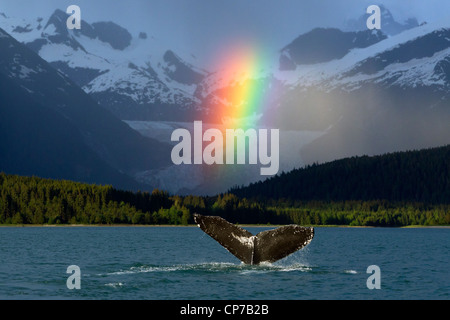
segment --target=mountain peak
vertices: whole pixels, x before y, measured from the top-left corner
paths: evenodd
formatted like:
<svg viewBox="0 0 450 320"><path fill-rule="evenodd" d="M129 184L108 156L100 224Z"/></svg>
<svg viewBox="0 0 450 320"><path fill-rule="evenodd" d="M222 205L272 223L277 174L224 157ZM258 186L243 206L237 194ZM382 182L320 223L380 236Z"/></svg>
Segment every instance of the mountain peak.
<svg viewBox="0 0 450 320"><path fill-rule="evenodd" d="M98 22L90 24L83 20L81 26L81 30L74 30L73 35L77 36L84 35L92 39L96 38L103 42L110 44L113 49L119 50L123 50L131 44L132 37L128 30L120 26L113 22ZM63 41L67 41L67 37L71 34L67 28L66 22L69 15L65 12L57 8L50 17L46 25L45 24L43 35L46 36L58 37L58 39L52 39L52 41L59 40L59 42Z"/></svg>
<svg viewBox="0 0 450 320"><path fill-rule="evenodd" d="M416 18L408 18L405 22L401 23L396 21L389 9L382 5L379 5L380 9L381 17L381 31L387 35L392 36L400 33L406 30L419 26L419 24ZM364 14L357 19L352 19L346 22L344 29L346 31L358 31L367 30L366 22L369 16L368 14Z"/></svg>
<svg viewBox="0 0 450 320"><path fill-rule="evenodd" d="M52 26L56 29L52 31L57 34L63 35L67 35L68 33L66 22L68 15L63 11L59 9L56 9L50 17L47 23L44 28L44 30L46 30L51 26Z"/></svg>
<svg viewBox="0 0 450 320"><path fill-rule="evenodd" d="M378 30L368 30L353 32L346 32L333 28L316 28L302 35L301 35L281 50L280 65L280 70L294 70L296 65L320 63L342 58L353 48L364 48L376 43L386 38L384 34Z"/></svg>
<svg viewBox="0 0 450 320"><path fill-rule="evenodd" d="M131 175L137 172L159 167L167 164L167 158L162 159L154 156L163 153L170 155L170 146L142 136L102 107L66 76L52 67L51 65L22 43L7 35L4 31L0 29L0 101L0 127L5 129L5 124L16 120L19 124L24 117L28 123L34 118L27 115L32 109L35 115L37 109L43 113L52 117L56 121L48 122L49 127L43 126L48 132L50 128L63 131L69 125L58 125L58 122L70 123L73 140L67 144L61 144L58 139L58 147L64 155L64 161L71 161L71 151L75 144L78 146L87 170L102 170L102 166L108 165L111 174L126 173L125 180L131 180ZM42 150L48 150L42 146L47 144L47 137L42 135L43 139L39 141L39 153L34 153L34 148L30 153L39 155L34 159L41 159ZM36 132L26 136L24 146L34 147L29 141L36 138ZM8 141L8 147L14 148L15 139L13 135ZM2 111L11 118L6 120L1 115ZM16 158L21 159L26 158L21 152ZM74 168L68 168L76 175L76 163ZM14 132L20 133L20 128L18 124ZM19 144L15 149L19 149L23 146ZM96 158L90 163L87 157L91 159ZM38 118L47 121L43 116ZM25 168L18 166L19 171ZM14 162L7 162L13 166ZM47 169L57 166L51 165Z"/></svg>
<svg viewBox="0 0 450 320"><path fill-rule="evenodd" d="M383 5L379 5L380 10L381 14L381 17L385 19L394 20L392 13Z"/></svg>
<svg viewBox="0 0 450 320"><path fill-rule="evenodd" d="M193 66L189 65L185 62L171 50L167 50L164 55L163 59L166 64L163 68L168 76L172 79L180 83L190 85L200 83L204 78L206 75L196 71Z"/></svg>

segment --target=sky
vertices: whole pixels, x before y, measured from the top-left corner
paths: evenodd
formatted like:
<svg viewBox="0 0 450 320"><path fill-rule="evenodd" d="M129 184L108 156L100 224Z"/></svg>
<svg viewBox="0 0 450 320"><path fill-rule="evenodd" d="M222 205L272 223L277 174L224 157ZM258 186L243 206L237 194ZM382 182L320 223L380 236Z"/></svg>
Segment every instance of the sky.
<svg viewBox="0 0 450 320"><path fill-rule="evenodd" d="M402 21L415 16L419 22L444 18L450 11L450 1L446 0L357 0L126 0L0 0L0 11L10 16L18 16L26 18L47 17L57 8L64 10L70 5L76 4L81 8L82 19L90 23L100 21L113 21L126 28L135 36L142 31L165 42L175 50L190 50L190 54L214 56L214 52L236 41L249 42L261 47L265 46L278 50L288 44L298 36L316 27L341 27L346 20L359 17L365 13L367 7L372 4L383 4L391 11L397 21Z"/></svg>

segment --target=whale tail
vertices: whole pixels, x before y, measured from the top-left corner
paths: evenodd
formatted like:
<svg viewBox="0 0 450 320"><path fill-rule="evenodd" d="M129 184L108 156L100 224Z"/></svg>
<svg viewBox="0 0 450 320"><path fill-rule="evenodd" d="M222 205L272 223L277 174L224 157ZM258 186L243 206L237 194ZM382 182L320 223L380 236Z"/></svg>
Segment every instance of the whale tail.
<svg viewBox="0 0 450 320"><path fill-rule="evenodd" d="M194 214L194 220L203 231L214 239L240 260L246 264L256 265L262 262L274 262L283 258L306 246L314 238L314 229L309 227L304 227L296 225L290 225L284 226L271 230L263 231L255 235L251 234L250 232L235 225L218 216L203 216L198 214Z"/></svg>

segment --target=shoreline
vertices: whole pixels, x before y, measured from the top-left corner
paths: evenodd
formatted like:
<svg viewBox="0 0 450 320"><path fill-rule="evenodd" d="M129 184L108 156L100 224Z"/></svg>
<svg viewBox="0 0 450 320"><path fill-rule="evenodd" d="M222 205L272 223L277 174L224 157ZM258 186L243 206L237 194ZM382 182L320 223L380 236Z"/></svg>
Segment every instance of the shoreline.
<svg viewBox="0 0 450 320"><path fill-rule="evenodd" d="M37 227L50 228L58 228L65 227L69 228L92 227L140 227L138 228L147 227L197 227L197 224L181 225L176 225L164 224L162 225L124 224L57 224L0 224L0 228L16 227L31 228ZM305 227L324 228L332 227L337 228L384 228L395 229L418 228L429 228L450 229L450 225L439 225L429 226L415 225L395 227L393 226L361 226L339 225L305 225ZM276 228L284 225L253 224L238 224L236 225L244 228L249 227L259 227Z"/></svg>

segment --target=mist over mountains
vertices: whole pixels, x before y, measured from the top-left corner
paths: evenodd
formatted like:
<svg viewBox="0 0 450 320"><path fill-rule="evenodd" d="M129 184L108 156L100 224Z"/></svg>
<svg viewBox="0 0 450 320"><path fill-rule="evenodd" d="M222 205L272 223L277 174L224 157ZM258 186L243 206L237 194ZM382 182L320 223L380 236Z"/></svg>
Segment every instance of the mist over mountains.
<svg viewBox="0 0 450 320"><path fill-rule="evenodd" d="M173 166L170 161L170 133L176 128L200 120L219 124L234 103L228 94L230 87L237 91L250 83L259 83L261 91L274 92L257 126L281 129L280 167L286 171L316 162L320 163L354 155L372 155L448 144L450 139L450 24L429 22L421 25L414 17L404 22L397 22L387 8L382 7L382 30L368 30L364 28L367 15L347 22L345 29L316 28L297 37L278 50L277 58L256 73L229 73L225 66L211 70L189 52L178 52L165 43L158 42L146 29L135 35L114 22L82 22L82 30L68 30L66 26L67 13L58 9L45 18L26 20L0 13L0 63L2 111L4 115L0 129L12 134L2 141L3 147L0 170L51 177L61 177L89 182L112 183L119 187L136 183L141 187L161 187L172 192L191 193L214 193L225 191L230 187L260 180L256 169L247 166L228 168ZM43 141L70 135L72 142L56 141L48 144L56 147L45 155L35 150L45 150ZM43 132L38 144L28 145L34 132ZM13 149L14 141L22 141L23 148ZM14 162L14 158L31 159L26 163ZM21 122L28 123L28 131L18 127ZM42 128L55 128L53 136ZM70 156L71 144L74 151L80 158ZM13 111L16 105L23 108L21 112ZM38 114L32 113L37 109L46 111ZM40 165L34 161L33 157L41 159ZM60 155L59 165L54 164Z"/></svg>

